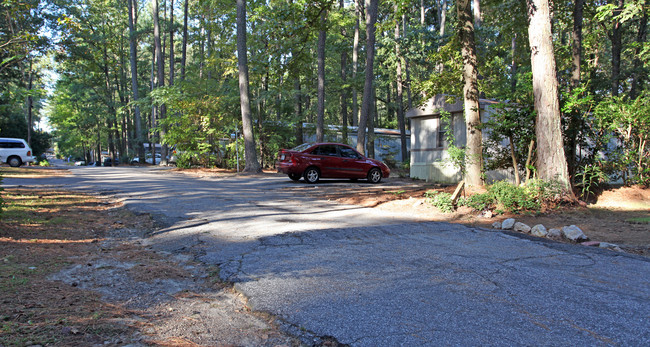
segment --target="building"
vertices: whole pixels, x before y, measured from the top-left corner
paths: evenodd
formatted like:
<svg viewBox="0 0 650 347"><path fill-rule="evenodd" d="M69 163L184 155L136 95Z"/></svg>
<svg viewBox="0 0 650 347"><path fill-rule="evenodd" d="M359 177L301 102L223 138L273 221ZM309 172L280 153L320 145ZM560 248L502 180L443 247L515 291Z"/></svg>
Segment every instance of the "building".
<svg viewBox="0 0 650 347"><path fill-rule="evenodd" d="M407 111L406 116L411 121L410 167L410 177L438 183L457 183L463 179L461 172L449 162L450 158L445 133L447 129L446 119L441 115L445 111L450 114L449 120L451 124L455 141L454 145L463 148L466 143L466 136L463 99L440 94L430 99L423 106L414 108ZM479 102L481 119L484 123L495 111L493 106L499 102L480 98ZM486 172L487 182L506 179L514 181L513 174L505 170ZM487 139L487 135L484 130L483 138Z"/></svg>

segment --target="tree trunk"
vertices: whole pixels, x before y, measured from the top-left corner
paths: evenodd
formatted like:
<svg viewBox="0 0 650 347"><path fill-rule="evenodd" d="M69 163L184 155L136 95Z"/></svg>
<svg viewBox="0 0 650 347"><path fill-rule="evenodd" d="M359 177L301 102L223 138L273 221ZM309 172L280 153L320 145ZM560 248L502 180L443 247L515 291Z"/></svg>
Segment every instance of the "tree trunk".
<svg viewBox="0 0 650 347"><path fill-rule="evenodd" d="M372 106L369 111L368 116L367 128L368 128L367 153L368 157L375 158L375 130L374 132L375 125L375 121L377 118L377 105L376 90L374 87L372 90L371 100Z"/></svg>
<svg viewBox="0 0 650 347"><path fill-rule="evenodd" d="M406 161L407 157L407 150L406 133L404 113L403 102L403 92L402 69L402 59L399 41L400 39L400 24L398 20L395 27L395 35L396 47L395 45L397 63L396 66L396 89L397 93L396 97L397 117L400 134L401 154L402 162ZM397 5L395 5L396 13L397 11Z"/></svg>
<svg viewBox="0 0 650 347"><path fill-rule="evenodd" d="M319 32L317 52L318 68L318 82L317 91L318 95L317 116L316 141L319 142L324 142L324 124L325 102L325 55L326 33L326 11L324 10L321 14L320 23L321 27Z"/></svg>
<svg viewBox="0 0 650 347"><path fill-rule="evenodd" d="M464 101L464 107L467 143L466 144L466 163L465 184L472 186L482 186L483 184L481 175L482 171L482 132L480 128L481 122L479 107L478 74L477 63L477 58L470 0L459 0L456 5L458 12L460 36L462 48L464 89L463 87Z"/></svg>
<svg viewBox="0 0 650 347"><path fill-rule="evenodd" d="M572 42L572 72L570 82L571 89L574 90L580 86L581 82L581 67L582 45L583 12L584 4L584 0L574 0L573 19ZM576 171L577 161L576 154L577 150L580 121L581 116L577 110L569 114L569 125L567 129L567 161L569 176L573 177Z"/></svg>
<svg viewBox="0 0 650 347"><path fill-rule="evenodd" d="M302 103L300 77L295 77L294 81L295 101L295 109L294 107L296 122L295 130L296 142L296 146L297 146L303 143L303 130L302 125L304 117L303 118Z"/></svg>
<svg viewBox="0 0 650 347"><path fill-rule="evenodd" d="M611 80L612 92L612 96L618 96L619 92L620 82L621 54L622 50L622 24L619 20L615 20L610 38L611 40L612 66L612 75ZM616 0L618 7L614 12L615 16L619 15L623 8L624 4L624 0Z"/></svg>
<svg viewBox="0 0 650 347"><path fill-rule="evenodd" d="M29 64L28 87L28 91L30 92L27 98L27 142L30 147L32 146L33 109L33 98L31 93L33 86L33 65L32 67L33 61L31 57L29 59Z"/></svg>
<svg viewBox="0 0 650 347"><path fill-rule="evenodd" d="M188 29L188 4L189 0L185 0L184 7L183 31L182 51L181 64L181 80L185 80L186 59L187 51Z"/></svg>
<svg viewBox="0 0 650 347"><path fill-rule="evenodd" d="M365 153L366 129L368 118L371 111L374 86L373 87L374 74L375 38L375 25L377 18L378 0L365 0L366 10L366 48L367 56L366 61L365 78L361 114L360 113L357 141L357 150L361 153Z"/></svg>
<svg viewBox="0 0 650 347"><path fill-rule="evenodd" d="M261 172L261 168L257 159L255 148L255 142L250 107L247 56L246 31L246 0L237 0L237 49L239 77L240 104L242 119L245 150L245 165L244 172L256 173Z"/></svg>
<svg viewBox="0 0 650 347"><path fill-rule="evenodd" d="M174 46L174 36L175 32L174 19L174 0L170 0L170 15L169 22L170 20L169 37L170 46L169 53L169 84L170 86L174 84L175 73L174 69L175 65Z"/></svg>
<svg viewBox="0 0 650 347"><path fill-rule="evenodd" d="M583 16L584 0L574 0L573 22L572 39L572 64L571 87L576 88L580 85L581 75L582 36Z"/></svg>
<svg viewBox="0 0 650 347"><path fill-rule="evenodd" d="M409 67L409 62L407 57L403 57L404 63L404 68L406 76L405 84L407 93L407 105L408 109L412 109L411 88L411 83ZM406 36L407 23L406 19L406 15L402 15L402 26L403 36Z"/></svg>
<svg viewBox="0 0 650 347"><path fill-rule="evenodd" d="M154 0L152 14L153 14L155 54L157 67L157 87L162 87L165 85L164 70L164 59L162 51L158 11L158 0ZM163 104L158 107L158 120L164 120L166 113L166 106ZM164 124L161 124L159 132L160 134L160 138L164 138L165 133L164 128ZM161 157L163 161L167 154L164 146L161 151Z"/></svg>
<svg viewBox="0 0 650 347"><path fill-rule="evenodd" d="M556 66L553 47L549 4L548 0L530 0L528 4L529 20L529 42L531 49L531 62L533 81L534 102L537 113L536 123L537 151L537 171L540 179L547 181L557 180L561 183L566 194L573 197L564 150L561 123L561 118L558 97L558 90L556 74Z"/></svg>
<svg viewBox="0 0 650 347"><path fill-rule="evenodd" d="M516 155L516 153L513 136L509 136L509 145L512 163L514 171L515 179L515 186L519 186L521 182L519 173L518 168L518 161Z"/></svg>
<svg viewBox="0 0 650 347"><path fill-rule="evenodd" d="M633 64L633 69L631 86L630 93L630 99L633 100L640 94L638 90L640 86L643 86L644 82L647 77L643 70L643 64L640 58L641 52L646 41L647 33L648 15L648 11L644 9L642 18L640 19L638 32L636 42L637 42L637 46L635 50L635 56Z"/></svg>
<svg viewBox="0 0 650 347"><path fill-rule="evenodd" d="M480 7L480 0L472 0L473 2L473 12L474 24L475 28L479 28L482 24L482 13Z"/></svg>
<svg viewBox="0 0 650 347"><path fill-rule="evenodd" d="M342 142L347 144L348 140L348 87L346 86L347 82L347 69L348 53L345 49L341 54L341 68L340 72L341 82L345 87L341 88L340 99L340 109L342 129ZM339 5L342 11L344 9L344 0L340 0ZM345 39L346 34L346 30L343 26L341 33Z"/></svg>
<svg viewBox="0 0 650 347"><path fill-rule="evenodd" d="M441 0L440 6L439 23L440 26L439 31L439 36L444 38L446 25L447 3L447 0Z"/></svg>
<svg viewBox="0 0 650 347"><path fill-rule="evenodd" d="M137 14L135 9L133 0L128 0L129 14L129 33L130 55L131 77L131 84L133 97L133 101L135 104L134 116L135 130L135 135L134 137L136 150L139 158L145 158L143 133L140 109L136 102L139 100L138 85L137 62L137 51L136 32Z"/></svg>
<svg viewBox="0 0 650 347"><path fill-rule="evenodd" d="M358 97L358 91L356 86L356 82L358 67L359 40L360 34L360 19L359 21L360 13L360 8L359 0L355 0L355 16L354 37L353 41L352 68L352 96L353 100L352 113L352 126L357 126L359 118Z"/></svg>

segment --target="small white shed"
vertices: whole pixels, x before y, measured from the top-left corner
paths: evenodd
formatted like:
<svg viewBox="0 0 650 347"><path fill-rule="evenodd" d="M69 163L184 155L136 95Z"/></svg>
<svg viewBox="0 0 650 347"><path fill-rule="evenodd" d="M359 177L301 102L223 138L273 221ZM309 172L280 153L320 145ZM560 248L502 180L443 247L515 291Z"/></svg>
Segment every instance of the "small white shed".
<svg viewBox="0 0 650 347"><path fill-rule="evenodd" d="M448 145L445 140L446 125L441 117L441 111L446 111L450 113L456 147L464 147L466 143L466 136L463 99L456 97L441 94L429 99L423 106L414 108L407 111L406 116L411 122L411 143L410 166L410 177L438 183L456 183L462 180L462 174L448 162L449 156L447 149ZM499 102L480 98L479 103L482 122L486 122L494 111L491 107ZM487 172L488 180L511 179L510 175L506 171ZM487 137L484 131L483 138Z"/></svg>

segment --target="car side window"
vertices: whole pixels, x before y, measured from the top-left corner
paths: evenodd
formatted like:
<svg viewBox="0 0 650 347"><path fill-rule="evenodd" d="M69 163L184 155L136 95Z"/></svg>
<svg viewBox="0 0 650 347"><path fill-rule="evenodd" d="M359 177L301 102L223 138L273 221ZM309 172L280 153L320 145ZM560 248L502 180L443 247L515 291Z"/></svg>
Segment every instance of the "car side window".
<svg viewBox="0 0 650 347"><path fill-rule="evenodd" d="M360 158L358 153L352 149L347 147L341 146L339 146L339 149L342 157L345 158L359 159Z"/></svg>
<svg viewBox="0 0 650 347"><path fill-rule="evenodd" d="M0 142L0 148L24 148L25 146L22 142L10 141L2 141L4 142Z"/></svg>
<svg viewBox="0 0 650 347"><path fill-rule="evenodd" d="M332 145L324 145L317 147L312 153L312 154L328 156L338 156L338 154L336 146Z"/></svg>

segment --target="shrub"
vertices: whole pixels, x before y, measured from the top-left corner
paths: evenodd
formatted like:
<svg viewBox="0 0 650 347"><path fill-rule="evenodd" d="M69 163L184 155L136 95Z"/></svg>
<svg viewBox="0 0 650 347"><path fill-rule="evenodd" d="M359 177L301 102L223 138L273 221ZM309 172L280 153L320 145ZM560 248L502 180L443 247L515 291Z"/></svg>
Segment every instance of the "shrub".
<svg viewBox="0 0 650 347"><path fill-rule="evenodd" d="M50 164L47 160L43 159L45 160L40 160L38 163L39 166L44 167L49 167L50 165Z"/></svg>
<svg viewBox="0 0 650 347"><path fill-rule="evenodd" d="M493 194L489 193L477 194L473 195L466 198L460 198L458 202L458 206L466 206L479 211L487 210L494 204L495 200Z"/></svg>
<svg viewBox="0 0 650 347"><path fill-rule="evenodd" d="M427 198L427 202L437 208L444 213L450 213L454 211L454 208L451 197L451 194L442 192L434 191L429 191L425 193L425 197Z"/></svg>
<svg viewBox="0 0 650 347"><path fill-rule="evenodd" d="M576 175L579 181L577 182L576 186L581 188L581 195L583 199L588 200L590 195L595 195L595 194L602 183L608 182L608 177L602 170L600 166L592 165L584 165L581 169Z"/></svg>
<svg viewBox="0 0 650 347"><path fill-rule="evenodd" d="M541 204L536 193L523 186L515 186L505 181L498 181L488 188L488 191L493 195L497 205L501 208L507 211L513 212L521 210L537 210L541 208Z"/></svg>
<svg viewBox="0 0 650 347"><path fill-rule="evenodd" d="M185 152L180 152L177 154L176 165L179 168L187 169L191 168L193 160L194 155L195 154L189 151L183 151Z"/></svg>

